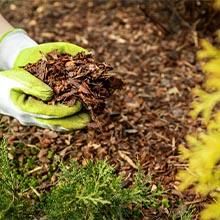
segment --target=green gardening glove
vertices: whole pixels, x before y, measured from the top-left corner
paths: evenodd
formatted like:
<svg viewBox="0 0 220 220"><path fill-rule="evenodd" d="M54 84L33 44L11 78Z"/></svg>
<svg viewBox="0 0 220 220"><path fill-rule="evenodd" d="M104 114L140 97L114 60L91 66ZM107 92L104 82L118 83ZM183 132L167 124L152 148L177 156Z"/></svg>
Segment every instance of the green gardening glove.
<svg viewBox="0 0 220 220"><path fill-rule="evenodd" d="M14 30L4 36L0 43L0 69L8 69L10 70L0 71L0 113L14 117L20 121L23 125L36 125L45 128L49 128L55 130L70 130L83 128L89 123L90 119L89 115L85 113L80 113L82 106L80 102L77 102L74 106L70 107L62 104L52 105L45 104L43 101L47 101L52 97L53 93L51 88L28 72L19 67L21 67L29 63L34 63L42 58L42 53L46 54L54 50L56 50L61 53L66 53L74 56L78 53L86 50L73 44L61 42L55 43L47 43L38 45L28 37L24 31L20 30Z"/></svg>

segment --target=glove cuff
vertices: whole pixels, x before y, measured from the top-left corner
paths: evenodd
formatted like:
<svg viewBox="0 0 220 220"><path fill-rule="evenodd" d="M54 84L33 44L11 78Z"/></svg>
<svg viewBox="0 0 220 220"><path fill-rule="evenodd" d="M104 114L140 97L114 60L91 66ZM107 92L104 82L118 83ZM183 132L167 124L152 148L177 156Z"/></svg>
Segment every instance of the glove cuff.
<svg viewBox="0 0 220 220"><path fill-rule="evenodd" d="M24 30L20 29L15 29L11 31L6 33L1 37L0 38L0 69L5 70L13 68L15 61L17 57L22 50L26 48L32 47L37 45L37 43L30 38Z"/></svg>

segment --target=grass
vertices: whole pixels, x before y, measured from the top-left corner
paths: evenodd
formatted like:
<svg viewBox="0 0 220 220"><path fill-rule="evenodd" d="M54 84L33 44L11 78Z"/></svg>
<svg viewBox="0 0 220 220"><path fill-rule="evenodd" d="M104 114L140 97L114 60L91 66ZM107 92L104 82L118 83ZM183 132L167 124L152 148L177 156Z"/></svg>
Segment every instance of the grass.
<svg viewBox="0 0 220 220"><path fill-rule="evenodd" d="M179 210L175 212L172 216L172 220L193 220L194 212L195 212L195 208L192 206L186 206L183 204L178 206L180 207L178 208Z"/></svg>

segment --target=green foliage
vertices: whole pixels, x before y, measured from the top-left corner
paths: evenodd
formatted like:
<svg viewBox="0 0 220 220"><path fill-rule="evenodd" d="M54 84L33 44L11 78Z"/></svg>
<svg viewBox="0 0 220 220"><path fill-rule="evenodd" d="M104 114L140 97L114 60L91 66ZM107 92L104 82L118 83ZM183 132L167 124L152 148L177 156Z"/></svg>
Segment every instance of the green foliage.
<svg viewBox="0 0 220 220"><path fill-rule="evenodd" d="M25 201L23 197L23 193L25 190L23 183L23 179L18 180L20 179L16 172L12 169L11 168L8 157L7 152L7 146L4 140L0 145L0 219L28 219L31 215L32 209L30 205ZM26 210L25 212L23 211Z"/></svg>
<svg viewBox="0 0 220 220"><path fill-rule="evenodd" d="M172 215L172 220L193 220L193 216L194 210L193 206L190 206L188 207L184 205L181 205L179 210L176 211L175 214Z"/></svg>
<svg viewBox="0 0 220 220"><path fill-rule="evenodd" d="M122 219L134 217L133 212L140 216L140 211L142 207L154 207L160 204L159 196L163 193L159 190L151 192L148 182L150 181L139 171L135 176L133 185L129 188L122 187L122 178L114 173L114 169L104 161L100 161L96 163L90 162L84 167L79 166L75 163L72 163L69 168L63 167L58 186L55 187L46 199L46 212L49 219L72 219L70 220L79 219Z"/></svg>
<svg viewBox="0 0 220 220"><path fill-rule="evenodd" d="M4 140L0 145L0 220L35 219L38 217L43 217L47 219L69 219L73 220L94 219L136 219L141 217L141 209L151 207L157 208L161 203L162 191L159 187L152 191L150 185L150 180L140 170L135 174L133 184L129 187L123 187L123 178L115 174L114 168L103 161L99 161L95 163L91 161L85 166L81 166L76 163L72 163L68 166L62 165L58 183L51 191L40 195L40 199L34 198L30 191L36 183L27 175L20 172L8 158L7 146Z"/></svg>

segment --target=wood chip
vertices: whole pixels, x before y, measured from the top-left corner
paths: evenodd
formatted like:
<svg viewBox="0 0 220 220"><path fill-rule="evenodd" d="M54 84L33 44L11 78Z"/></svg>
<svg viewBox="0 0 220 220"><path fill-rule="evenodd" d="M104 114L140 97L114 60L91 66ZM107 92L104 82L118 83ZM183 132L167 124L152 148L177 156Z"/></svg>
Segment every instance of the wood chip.
<svg viewBox="0 0 220 220"><path fill-rule="evenodd" d="M138 168L132 160L131 158L121 151L119 150L118 152L120 157L124 160L132 167L135 169L139 169Z"/></svg>
<svg viewBox="0 0 220 220"><path fill-rule="evenodd" d="M92 116L99 114L104 110L105 104L106 99L110 97L116 89L121 89L123 84L121 80L110 74L109 72L113 68L104 63L100 63L96 62L91 54L79 53L75 56L73 56L66 54L61 54L56 51L51 52L43 55L42 59L35 63L26 65L24 69L28 71L38 78L43 81L47 84L52 88L54 92L54 96L50 101L45 103L51 104L55 104L59 103L64 104L71 106L78 100L92 113Z"/></svg>

